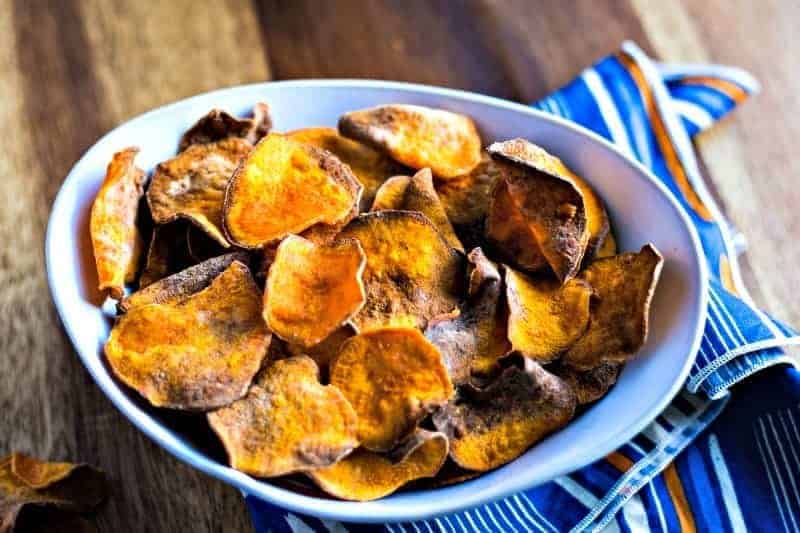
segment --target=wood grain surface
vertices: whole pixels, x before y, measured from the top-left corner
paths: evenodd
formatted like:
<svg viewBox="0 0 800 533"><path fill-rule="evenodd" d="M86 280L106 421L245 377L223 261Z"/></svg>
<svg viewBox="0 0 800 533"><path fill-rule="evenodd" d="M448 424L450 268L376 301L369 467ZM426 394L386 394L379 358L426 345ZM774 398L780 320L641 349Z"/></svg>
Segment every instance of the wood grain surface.
<svg viewBox="0 0 800 533"><path fill-rule="evenodd" d="M763 82L764 92L699 142L709 179L733 223L747 234L750 244L745 273L756 298L765 308L792 323L800 323L800 301L793 292L800 288L800 190L795 185L800 166L795 147L800 134L800 82L795 63L800 54L800 11L791 2L735 0L664 2L657 0L536 1L404 2L225 1L55 0L0 1L0 123L6 128L0 147L0 414L0 453L17 449L52 459L92 462L106 470L113 480L113 496L94 519L100 531L251 531L248 515L238 492L181 464L141 435L107 401L80 364L58 322L45 282L43 239L50 205L69 167L106 130L152 107L214 88L272 79L320 77L362 77L406 80L472 90L521 101L535 100L566 82L585 65L616 49L623 39L632 39L663 60L708 60L738 65L751 71Z"/></svg>

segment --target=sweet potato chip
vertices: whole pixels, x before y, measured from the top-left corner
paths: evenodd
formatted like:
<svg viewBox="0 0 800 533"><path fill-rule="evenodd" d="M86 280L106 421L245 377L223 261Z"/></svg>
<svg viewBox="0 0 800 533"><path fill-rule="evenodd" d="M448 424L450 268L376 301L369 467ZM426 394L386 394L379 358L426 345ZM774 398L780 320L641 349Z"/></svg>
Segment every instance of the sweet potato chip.
<svg viewBox="0 0 800 533"><path fill-rule="evenodd" d="M155 227L152 234L144 268L139 279L139 289L146 287L153 283L190 266L193 262L188 250L188 244L186 239L188 224L184 221L178 220L171 223Z"/></svg>
<svg viewBox="0 0 800 533"><path fill-rule="evenodd" d="M363 276L367 296L366 303L351 321L359 332L389 326L403 326L424 328L430 319L453 312L457 308L463 277L463 265L461 256L451 248L427 218L419 213L400 211L381 211L361 215L351 222L340 234L340 238L355 238L360 242L367 257L367 263Z"/></svg>
<svg viewBox="0 0 800 533"><path fill-rule="evenodd" d="M590 257L594 255L605 238L610 228L608 216L603 203L590 185L566 166L561 160L540 147L528 141L521 139L516 139L502 143L497 143L503 146L498 148L497 153L512 161L533 167L543 172L563 178L573 182L583 195L589 238L586 255Z"/></svg>
<svg viewBox="0 0 800 533"><path fill-rule="evenodd" d="M453 393L453 387L439 351L418 330L397 328L377 330L355 336L344 342L330 370L330 382L338 387L349 401L358 415L358 436L362 446L371 451L388 451L414 430L420 420L431 410L447 401Z"/></svg>
<svg viewBox="0 0 800 533"><path fill-rule="evenodd" d="M586 203L582 193L572 180L543 168L533 156L539 153L532 150L537 147L521 139L492 144L488 149L494 158L508 161L503 168L503 179L495 184L487 224L487 234L509 262L522 269L532 271L541 269L542 257L560 280L565 281L576 274L584 256L590 235L587 220Z"/></svg>
<svg viewBox="0 0 800 533"><path fill-rule="evenodd" d="M287 352L294 356L305 355L313 359L318 365L323 380L327 380L329 376L329 370L330 364L338 354L343 343L348 339L356 335L354 328L350 325L346 324L336 330L316 345L307 348L294 344L287 344Z"/></svg>
<svg viewBox="0 0 800 533"><path fill-rule="evenodd" d="M310 358L301 356L276 361L264 370L244 398L207 415L209 423L224 444L232 467L257 477L272 477L326 466L336 463L359 445L356 438L357 418L352 407L336 387L319 384L317 366Z"/></svg>
<svg viewBox="0 0 800 533"><path fill-rule="evenodd" d="M576 403L575 395L567 384L532 361L525 359L525 369L509 367L490 385L484 389L462 389L462 397L450 403L432 416L435 426L449 437L450 443L450 457L463 468L479 471L486 471L502 465L518 457L534 444L549 434L567 424L574 414Z"/></svg>
<svg viewBox="0 0 800 533"><path fill-rule="evenodd" d="M481 163L469 173L455 178L444 180L436 180L435 186L441 202L449 219L461 241L467 249L473 248L482 245L484 240L484 226L491 199L491 191L494 184L502 175L501 169L488 154L484 151L481 158Z"/></svg>
<svg viewBox="0 0 800 533"><path fill-rule="evenodd" d="M389 495L410 481L436 476L447 458L448 450L448 440L443 434L418 429L398 451L401 458L398 462L394 462L387 456L361 448L334 465L308 472L307 475L321 488L330 495L346 500L363 501L373 500Z"/></svg>
<svg viewBox="0 0 800 533"><path fill-rule="evenodd" d="M246 253L239 251L212 258L155 282L123 299L118 305L118 309L122 314L134 307L156 303L160 304L177 303L206 288L211 282L231 265L235 260L245 264L249 261Z"/></svg>
<svg viewBox="0 0 800 533"><path fill-rule="evenodd" d="M343 163L347 164L363 187L363 191L360 204L360 211L367 211L372 204L377 190L388 178L402 171L402 167L382 153L366 145L341 136L334 128L319 127L294 130L286 135L297 142L311 145L329 151L338 157Z"/></svg>
<svg viewBox="0 0 800 533"><path fill-rule="evenodd" d="M443 110L413 105L395 104L375 107L347 113L340 118L338 127L342 135L358 140L385 152L394 159L416 170L429 167L438 178L452 178L469 172L479 164L481 157L481 140L473 121L467 116Z"/></svg>
<svg viewBox="0 0 800 533"><path fill-rule="evenodd" d="M224 197L228 182L240 162L252 149L252 145L243 139L234 137L211 143L191 145L174 158L159 164L156 168L147 192L147 198L154 222L158 224L163 224L179 218L185 218L195 224L223 246L230 246L222 230L222 210Z"/></svg>
<svg viewBox="0 0 800 533"><path fill-rule="evenodd" d="M366 263L366 258L360 244L355 239L339 240L334 243L317 245L299 236L291 235L284 239L278 248L275 260L269 270L264 297L264 319L272 332L288 342L306 347L318 344L346 322L361 308L365 300L365 292L361 277Z"/></svg>
<svg viewBox="0 0 800 533"><path fill-rule="evenodd" d="M356 212L362 188L348 167L330 152L294 141L283 135L270 134L259 142L233 174L226 192L223 217L226 233L232 242L246 248L258 248L282 238L291 233L299 233L319 223L334 226L346 223Z"/></svg>
<svg viewBox="0 0 800 533"><path fill-rule="evenodd" d="M589 324L592 289L585 281L578 279L570 280L562 285L556 280L549 278L532 278L505 267L506 299L509 311L508 324L508 336L513 350L528 358L543 364L552 361L577 341L587 330Z"/></svg>
<svg viewBox="0 0 800 533"><path fill-rule="evenodd" d="M649 307L662 268L663 258L652 244L647 244L637 253L626 253L612 257L596 260L580 276L593 287L596 299L592 307L589 330L564 354L564 361L574 368L584 370L592 369L603 363L620 363L631 359L645 342L647 336Z"/></svg>
<svg viewBox="0 0 800 533"><path fill-rule="evenodd" d="M271 130L272 124L268 105L264 103L258 103L254 106L252 118L239 119L219 109L213 109L194 124L182 137L179 144L179 151L184 151L192 145L206 144L232 138L240 138L253 145Z"/></svg>
<svg viewBox="0 0 800 533"><path fill-rule="evenodd" d="M506 336L506 314L502 300L502 281L496 268L484 255L479 247L469 253L470 267L470 298L462 305L459 315L453 318L432 323L425 331L425 337L440 349L451 380L456 386L470 382L472 373L483 374L489 373L496 368L498 360L509 352L510 346Z"/></svg>
<svg viewBox="0 0 800 533"><path fill-rule="evenodd" d="M464 252L464 248L453 228L434 188L431 170L426 168L419 171L411 178L400 176L389 179L379 190L371 211L386 210L397 210L416 211L425 215L434 225L449 244L459 251Z"/></svg>
<svg viewBox="0 0 800 533"><path fill-rule="evenodd" d="M177 303L152 304L133 307L116 322L105 347L106 356L114 373L125 383L146 398L153 406L195 410L208 410L228 404L244 395L267 352L270 336L261 316L261 293L244 264L235 261L205 289Z"/></svg>
<svg viewBox="0 0 800 533"><path fill-rule="evenodd" d="M575 393L578 405L588 404L602 398L616 382L623 365L615 363L604 363L597 367L589 370L577 370L565 364L557 364L548 369L569 385Z"/></svg>
<svg viewBox="0 0 800 533"><path fill-rule="evenodd" d="M119 299L123 297L125 285L135 280L143 245L136 224L136 220L140 199L143 194L146 176L142 170L135 166L134 161L139 149L134 146L116 153L109 164L105 177L92 206L90 218L90 232L97 271L100 291L108 290L112 298Z"/></svg>
<svg viewBox="0 0 800 533"><path fill-rule="evenodd" d="M411 176L405 176L399 175L390 178L383 183L377 191L371 207L369 211L396 210L402 209L406 191L411 180Z"/></svg>
<svg viewBox="0 0 800 533"><path fill-rule="evenodd" d="M107 497L109 489L105 474L87 465L63 463L48 463L20 453L16 453L0 459L0 531L7 532L15 531L15 524L23 509L30 506L51 508L52 512L87 512L92 510ZM65 515L60 517L62 526L69 520Z"/></svg>

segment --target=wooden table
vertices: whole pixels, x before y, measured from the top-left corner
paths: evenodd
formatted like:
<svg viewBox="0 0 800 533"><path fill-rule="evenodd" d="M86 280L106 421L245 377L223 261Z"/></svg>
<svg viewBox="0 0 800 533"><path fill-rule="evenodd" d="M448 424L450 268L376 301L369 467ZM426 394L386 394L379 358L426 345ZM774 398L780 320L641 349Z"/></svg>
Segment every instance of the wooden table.
<svg viewBox="0 0 800 533"><path fill-rule="evenodd" d="M645 50L666 60L710 60L739 65L753 72L764 83L764 93L702 139L701 150L708 175L731 220L750 237L746 279L765 308L796 324L800 323L800 300L792 291L800 289L800 191L793 186L800 171L796 145L800 135L800 77L795 72L800 43L796 33L800 12L787 1L716 0L672 2L641 0L545 1L404 2L220 1L63 0L10 0L0 3L0 123L4 128L0 150L0 351L0 451L23 450L45 457L86 461L103 467L113 478L113 496L96 517L100 531L251 531L251 525L238 492L183 465L145 438L111 406L84 370L60 327L45 282L43 239L49 208L65 174L83 151L108 129L155 106L210 89L272 79L323 77L362 77L404 80L461 88L525 102L537 99L569 80L580 68L616 49L624 38L636 40Z"/></svg>

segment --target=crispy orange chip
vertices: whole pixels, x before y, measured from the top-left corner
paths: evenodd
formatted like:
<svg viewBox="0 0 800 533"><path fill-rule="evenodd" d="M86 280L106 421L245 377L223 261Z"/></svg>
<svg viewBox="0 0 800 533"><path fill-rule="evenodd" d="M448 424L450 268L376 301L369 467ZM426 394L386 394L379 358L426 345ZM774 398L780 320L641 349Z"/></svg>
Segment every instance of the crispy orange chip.
<svg viewBox="0 0 800 533"><path fill-rule="evenodd" d="M424 168L410 178L399 176L386 181L377 194L371 210L403 210L420 212L428 218L452 247L464 253L464 248L453 228L434 188L432 175L430 169Z"/></svg>
<svg viewBox="0 0 800 533"><path fill-rule="evenodd" d="M155 282L123 299L118 305L118 310L123 313L134 307L155 303L163 304L179 302L207 287L214 279L224 271L235 261L246 264L248 260L247 253L239 251L212 258Z"/></svg>
<svg viewBox="0 0 800 533"><path fill-rule="evenodd" d="M226 188L232 174L240 162L252 150L252 145L243 139L234 137L212 143L191 145L174 158L159 164L156 169L147 192L147 198L155 224L162 224L181 218L188 219L223 246L230 246L222 231L222 208Z"/></svg>
<svg viewBox="0 0 800 533"><path fill-rule="evenodd" d="M361 277L366 263L366 258L360 244L354 239L337 241L331 244L315 244L299 236L291 235L284 239L278 248L275 260L269 270L264 297L264 319L272 332L286 341L306 347L314 346L322 341L353 316L364 305L365 293Z"/></svg>
<svg viewBox="0 0 800 533"><path fill-rule="evenodd" d="M155 406L194 410L208 410L228 404L244 395L267 352L270 336L261 316L261 293L244 264L235 261L205 289L177 303L152 304L133 307L120 318L112 330L105 347L106 356L114 373L125 383L139 393Z"/></svg>
<svg viewBox="0 0 800 533"><path fill-rule="evenodd" d="M487 223L487 234L498 249L504 253L507 260L523 270L534 271L540 269L545 261L560 280L565 281L575 275L579 268L590 237L587 219L586 203L583 194L572 180L548 171L533 157L539 154L538 147L521 139L492 144L487 150L496 158L510 162L504 165L504 177L493 186L492 202Z"/></svg>
<svg viewBox="0 0 800 533"><path fill-rule="evenodd" d="M377 190L389 177L398 173L402 170L400 166L384 154L366 145L344 137L339 134L336 129L325 127L316 127L297 130L287 133L288 137L298 142L311 145L329 151L338 157L343 163L347 164L363 187L363 191L360 204L360 211L367 211L372 204Z"/></svg>
<svg viewBox="0 0 800 533"><path fill-rule="evenodd" d="M546 436L567 424L574 414L576 403L574 393L564 382L532 361L525 360L525 370L515 367L509 367L490 385L483 390L465 388L462 392L464 396L435 413L433 419L437 428L450 438L450 457L463 468L479 471L486 471L510 462Z"/></svg>
<svg viewBox="0 0 800 533"><path fill-rule="evenodd" d="M360 242L367 257L367 263L363 276L367 297L365 305L352 319L353 325L361 332L388 326L403 326L424 328L430 319L453 312L457 308L463 277L463 265L461 256L451 248L427 218L419 213L400 211L380 211L361 215L351 222L340 234L340 238L355 238Z"/></svg>
<svg viewBox="0 0 800 533"><path fill-rule="evenodd" d="M34 506L43 510L47 505L48 516L53 518L57 527L51 530L63 530L73 517L66 512L81 513L91 511L105 499L109 492L108 482L104 473L84 464L50 463L19 453L15 453L4 458L0 458L0 531L7 532L13 531L23 508Z"/></svg>
<svg viewBox="0 0 800 533"><path fill-rule="evenodd" d="M470 263L470 298L463 304L458 316L445 320L435 322L426 328L425 335L441 352L452 382L456 385L468 383L473 373L486 374L495 370L498 360L509 352L510 347L506 334L507 319L502 298L502 281L495 265L484 256L480 248L476 248L468 256Z"/></svg>
<svg viewBox="0 0 800 533"><path fill-rule="evenodd" d="M508 324L508 336L513 350L528 358L543 364L551 361L571 346L586 332L589 325L591 288L587 283L579 279L570 280L562 285L556 280L548 278L532 278L505 267L506 299L509 311Z"/></svg>
<svg viewBox="0 0 800 533"><path fill-rule="evenodd" d="M358 435L363 447L373 451L388 451L414 430L420 420L434 408L446 402L453 393L453 387L439 352L418 330L397 328L377 330L355 336L345 341L330 370L330 382L338 387L349 401L358 415Z"/></svg>
<svg viewBox="0 0 800 533"><path fill-rule="evenodd" d="M664 259L652 244L647 244L637 253L626 253L612 257L596 260L580 276L592 286L597 299L592 308L589 330L564 354L564 362L574 368L584 370L595 368L604 363L622 363L633 357L643 345L647 337L649 306L659 278Z"/></svg>
<svg viewBox="0 0 800 533"><path fill-rule="evenodd" d="M365 501L377 499L389 495L410 481L436 476L447 458L448 450L448 440L443 434L418 429L399 450L402 457L398 462L394 462L387 456L360 448L335 465L311 471L307 474L317 485L330 495L346 500Z"/></svg>
<svg viewBox="0 0 800 533"><path fill-rule="evenodd" d="M232 138L240 138L253 145L270 131L272 124L268 105L264 103L257 103L253 109L253 117L241 119L235 117L219 109L213 109L194 124L182 137L179 144L179 151L183 151L192 145L211 143Z"/></svg>
<svg viewBox="0 0 800 533"><path fill-rule="evenodd" d="M328 466L337 462L359 445L356 438L357 418L351 406L336 387L319 384L317 366L310 358L301 356L276 361L264 370L244 398L207 415L209 423L224 444L232 467L257 477L271 477Z"/></svg>
<svg viewBox="0 0 800 533"><path fill-rule="evenodd" d="M339 131L345 136L361 141L387 153L396 160L416 170L429 167L438 178L452 178L469 172L479 164L481 157L481 140L473 121L467 116L443 110L413 105L395 104L375 107L351 112L342 116L339 121Z"/></svg>
<svg viewBox="0 0 800 533"><path fill-rule="evenodd" d="M134 160L139 150L135 146L116 153L109 164L104 180L95 198L90 214L90 231L97 271L100 291L108 290L112 298L121 299L124 293L125 284L134 281L137 273L138 265L143 246L136 224L139 201L142 196L146 177L143 171L134 165Z"/></svg>
<svg viewBox="0 0 800 533"><path fill-rule="evenodd" d="M336 226L347 222L356 212L362 189L349 167L329 152L298 142L280 134L269 134L257 144L234 173L226 192L223 217L226 233L232 242L246 248L258 248L280 239L291 233L299 233L317 224Z"/></svg>
<svg viewBox="0 0 800 533"><path fill-rule="evenodd" d="M565 364L556 364L549 369L570 386L576 395L578 405L588 404L602 398L616 382L623 365L616 363L604 363L597 367L589 370L576 370Z"/></svg>

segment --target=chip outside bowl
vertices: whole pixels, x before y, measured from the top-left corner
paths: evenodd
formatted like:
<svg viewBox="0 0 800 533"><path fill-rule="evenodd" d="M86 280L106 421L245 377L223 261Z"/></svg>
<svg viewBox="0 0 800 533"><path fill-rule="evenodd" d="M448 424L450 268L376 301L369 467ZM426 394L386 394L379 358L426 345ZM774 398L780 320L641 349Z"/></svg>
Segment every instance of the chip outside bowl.
<svg viewBox="0 0 800 533"><path fill-rule="evenodd" d="M545 482L604 457L638 433L664 409L684 384L700 343L707 300L707 277L701 248L694 226L665 187L640 164L630 159L611 144L583 128L522 105L472 93L404 83L361 80L301 80L240 86L204 94L156 109L119 126L99 140L73 167L53 204L45 244L48 280L59 316L82 361L100 388L123 414L143 432L179 459L256 497L298 513L351 522L392 522L427 518L483 504ZM486 142L524 136L551 151L595 187L606 202L621 250L636 250L652 240L666 258L662 278L651 308L651 334L638 359L628 364L611 393L570 424L507 465L472 480L445 488L401 492L377 501L357 503L305 496L250 477L209 457L142 408L138 398L111 376L101 353L114 316L112 302L98 303L88 233L88 212L113 152L134 144L142 148L136 163L148 170L174 154L182 132L214 106L244 115L258 101L269 102L276 125L281 131L316 125L333 125L345 111L387 103L407 103L440 107L473 116Z"/></svg>

